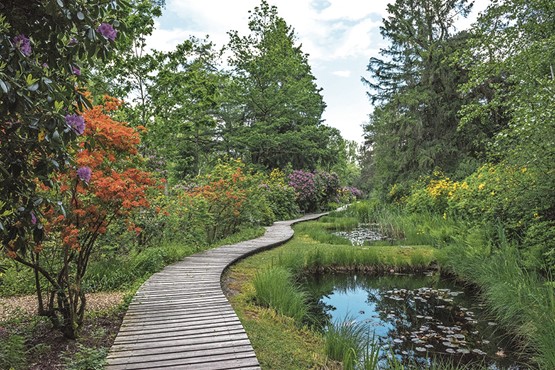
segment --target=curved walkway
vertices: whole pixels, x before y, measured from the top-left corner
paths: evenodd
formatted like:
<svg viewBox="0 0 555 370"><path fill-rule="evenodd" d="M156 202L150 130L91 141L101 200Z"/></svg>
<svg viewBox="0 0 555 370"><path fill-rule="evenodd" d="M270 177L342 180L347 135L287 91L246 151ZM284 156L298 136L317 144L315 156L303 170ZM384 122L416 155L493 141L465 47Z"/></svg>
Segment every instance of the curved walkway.
<svg viewBox="0 0 555 370"><path fill-rule="evenodd" d="M167 267L147 280L137 292L129 306L118 334L107 358L108 363L106 370L124 369L153 369L157 368L172 369L260 369L258 361L250 342L238 318L224 295L221 286L221 276L224 270L235 261L251 254L283 244L293 236L292 224L321 217L326 213L305 216L296 220L275 222L262 237L232 245L223 246L187 257L182 261Z"/></svg>

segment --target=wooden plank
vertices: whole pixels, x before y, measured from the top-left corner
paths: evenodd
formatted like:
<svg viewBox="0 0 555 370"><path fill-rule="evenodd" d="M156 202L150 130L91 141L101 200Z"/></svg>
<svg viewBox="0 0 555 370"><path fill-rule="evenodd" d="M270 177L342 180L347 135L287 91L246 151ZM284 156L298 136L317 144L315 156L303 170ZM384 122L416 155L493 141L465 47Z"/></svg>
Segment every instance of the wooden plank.
<svg viewBox="0 0 555 370"><path fill-rule="evenodd" d="M192 345L208 343L229 342L244 340L248 340L247 335L243 332L239 332L236 334L221 333L216 335L213 334L209 336L191 338L179 339L172 338L164 340L160 340L151 342L145 342L135 343L131 345L119 345L112 348L108 357L112 356L116 356L123 352L126 355L132 355L135 351L139 351L145 349L161 348L176 347Z"/></svg>
<svg viewBox="0 0 555 370"><path fill-rule="evenodd" d="M249 340L239 342L222 342L209 345L196 346L174 347L163 349L135 351L132 356L114 357L108 358L111 364L117 365L122 364L149 362L156 362L170 360L183 359L183 364L186 361L204 362L201 358L211 358L215 356L220 356L228 358L235 358L236 354L245 353L245 357L250 357L253 353Z"/></svg>
<svg viewBox="0 0 555 370"><path fill-rule="evenodd" d="M153 342L161 342L159 343L175 341L189 341L194 342L198 340L202 340L204 338L214 338L224 336L228 336L232 337L239 334L246 335L242 326L234 328L227 328L224 330L217 330L212 332L200 333L193 335L189 333L182 333L172 334L164 337L158 336L150 337L142 337L132 340L124 340L123 337L116 340L111 349L118 348L124 348L129 349L130 346L139 346L146 345Z"/></svg>
<svg viewBox="0 0 555 370"><path fill-rule="evenodd" d="M235 261L257 251L279 245L291 238L293 234L291 225L300 221L317 218L322 215L311 215L295 220L279 222L268 228L263 237L232 245L227 245L190 256L154 275L142 285L131 302L121 327L107 358L107 370L128 369L206 369L210 370L237 369L260 369L257 359L244 329L222 291L221 278L223 271Z"/></svg>

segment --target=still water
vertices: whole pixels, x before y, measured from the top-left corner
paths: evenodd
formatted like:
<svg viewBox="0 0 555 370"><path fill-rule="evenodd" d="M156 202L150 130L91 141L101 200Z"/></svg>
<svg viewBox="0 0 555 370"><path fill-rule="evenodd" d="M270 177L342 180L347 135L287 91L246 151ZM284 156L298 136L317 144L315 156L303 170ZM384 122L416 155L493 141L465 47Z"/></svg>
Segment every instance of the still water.
<svg viewBox="0 0 555 370"><path fill-rule="evenodd" d="M307 277L306 288L314 299L314 313L324 327L331 322L363 323L369 332L369 337L379 341L382 347L382 357L392 353L405 362L425 366L432 358L470 365L474 368L503 369L528 369L511 344L509 336L499 328L496 322L487 315L482 304L472 296L470 292L448 280L440 279L438 275L430 273L426 275L401 275L379 276L339 274L330 274Z"/></svg>

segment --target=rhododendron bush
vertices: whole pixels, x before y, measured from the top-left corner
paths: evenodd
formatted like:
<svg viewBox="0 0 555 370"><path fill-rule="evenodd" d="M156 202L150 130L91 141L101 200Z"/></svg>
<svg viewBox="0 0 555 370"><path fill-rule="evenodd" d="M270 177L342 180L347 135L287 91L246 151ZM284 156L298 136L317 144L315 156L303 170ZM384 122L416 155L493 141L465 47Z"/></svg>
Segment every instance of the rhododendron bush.
<svg viewBox="0 0 555 370"><path fill-rule="evenodd" d="M58 198L57 203L44 203L33 213L31 222L37 226L33 241L29 240L27 245L34 245L32 249L8 247L8 255L17 261L32 268L35 272L40 314L49 316L56 326L60 327L66 336L75 337L76 331L82 322L86 301L81 286L91 254L99 237L107 232L109 225L115 220L126 222L129 229L137 233L142 231L131 222L133 211L149 206L146 195L148 190L155 184L149 173L136 169L140 159L137 149L140 139L136 130L111 118L109 114L120 106L119 100L106 97L104 103L82 113L78 123L74 117L70 117L70 122L74 122L82 133L77 148L72 154L74 158L74 168L55 175L55 181L60 187L54 188L41 185L43 192L51 198Z"/></svg>
<svg viewBox="0 0 555 370"><path fill-rule="evenodd" d="M339 202L339 194L340 184L338 176L334 173L330 173L323 171L318 171L310 172L302 170L294 170L289 176L289 185L295 189L297 202L301 210L305 212L311 212L329 209L330 203L335 203Z"/></svg>

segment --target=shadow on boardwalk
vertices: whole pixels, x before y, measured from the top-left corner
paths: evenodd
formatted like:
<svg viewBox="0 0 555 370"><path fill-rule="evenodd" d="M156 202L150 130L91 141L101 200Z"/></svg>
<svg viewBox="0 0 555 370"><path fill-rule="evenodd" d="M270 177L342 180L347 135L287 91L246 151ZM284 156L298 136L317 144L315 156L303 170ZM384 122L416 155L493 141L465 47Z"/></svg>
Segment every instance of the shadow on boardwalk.
<svg viewBox="0 0 555 370"><path fill-rule="evenodd" d="M153 369L157 368L176 369L260 369L259 364L249 340L238 318L224 295L221 286L221 276L224 270L234 262L251 254L283 244L293 236L291 225L295 223L320 218L323 214L316 214L289 221L280 221L267 228L265 235L259 238L232 245L227 245L190 256L179 262L167 267L147 280L137 292L128 309L119 332L108 355L107 370L126 369Z"/></svg>

